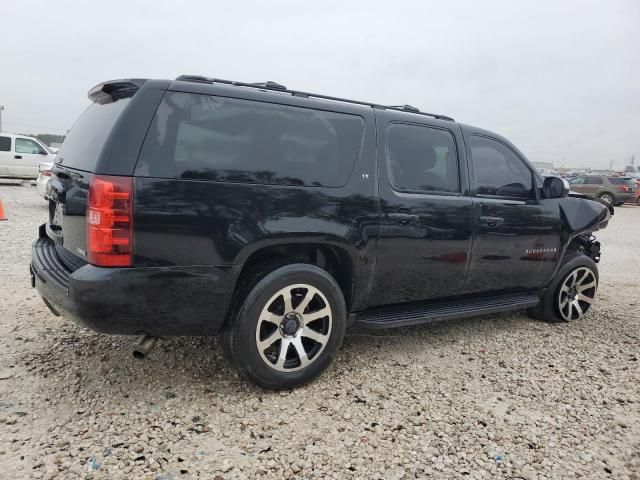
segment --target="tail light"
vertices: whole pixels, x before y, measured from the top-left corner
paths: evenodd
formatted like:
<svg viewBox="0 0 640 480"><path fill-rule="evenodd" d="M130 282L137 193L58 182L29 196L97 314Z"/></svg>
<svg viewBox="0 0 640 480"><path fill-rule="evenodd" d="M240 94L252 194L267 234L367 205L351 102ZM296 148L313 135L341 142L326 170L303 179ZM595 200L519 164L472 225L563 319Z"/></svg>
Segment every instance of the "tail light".
<svg viewBox="0 0 640 480"><path fill-rule="evenodd" d="M41 173L41 175L46 176L52 176L52 174L51 170L43 170L39 173Z"/></svg>
<svg viewBox="0 0 640 480"><path fill-rule="evenodd" d="M133 177L125 177L94 175L91 180L87 216L87 255L89 262L95 265L108 267L125 266L131 266L133 250L133 211L132 207L133 193Z"/></svg>

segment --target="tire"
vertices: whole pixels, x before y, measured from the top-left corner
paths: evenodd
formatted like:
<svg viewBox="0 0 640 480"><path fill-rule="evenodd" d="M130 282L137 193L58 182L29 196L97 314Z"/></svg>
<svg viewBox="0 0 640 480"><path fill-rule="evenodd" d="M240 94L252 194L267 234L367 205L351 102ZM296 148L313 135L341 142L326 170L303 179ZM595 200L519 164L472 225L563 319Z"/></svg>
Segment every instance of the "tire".
<svg viewBox="0 0 640 480"><path fill-rule="evenodd" d="M273 390L291 388L305 384L318 376L329 366L342 344L345 335L347 315L345 302L341 289L333 277L323 269L313 265L297 263L279 267L265 275L261 275L249 284L248 292L238 305L223 334L225 349L232 362L244 376L263 388Z"/></svg>
<svg viewBox="0 0 640 480"><path fill-rule="evenodd" d="M636 201L636 205L639 206L640 206L640 196L638 197L637 197Z"/></svg>
<svg viewBox="0 0 640 480"><path fill-rule="evenodd" d="M594 300L599 280L597 265L592 259L582 254L574 254L566 259L541 299L538 305L527 310L528 314L533 318L550 322L567 322L579 320L588 312Z"/></svg>
<svg viewBox="0 0 640 480"><path fill-rule="evenodd" d="M605 192L600 194L598 198L608 204L614 204L615 202L615 196L609 192Z"/></svg>

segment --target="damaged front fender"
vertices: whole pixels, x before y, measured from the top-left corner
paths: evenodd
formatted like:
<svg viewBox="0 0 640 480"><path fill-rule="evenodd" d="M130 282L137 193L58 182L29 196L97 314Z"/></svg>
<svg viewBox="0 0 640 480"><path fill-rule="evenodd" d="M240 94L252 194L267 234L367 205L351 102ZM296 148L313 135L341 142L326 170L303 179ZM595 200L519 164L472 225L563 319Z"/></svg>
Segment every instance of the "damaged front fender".
<svg viewBox="0 0 640 480"><path fill-rule="evenodd" d="M561 218L564 226L572 238L582 233L595 231L606 228L613 212L613 207L600 201L583 195L571 193L570 196L559 199L559 203Z"/></svg>
<svg viewBox="0 0 640 480"><path fill-rule="evenodd" d="M586 196L572 193L567 197L559 199L559 209L563 227L562 240L564 255L571 245L571 250L587 255L597 263L600 259L600 244L591 233L606 227L613 213L613 206Z"/></svg>

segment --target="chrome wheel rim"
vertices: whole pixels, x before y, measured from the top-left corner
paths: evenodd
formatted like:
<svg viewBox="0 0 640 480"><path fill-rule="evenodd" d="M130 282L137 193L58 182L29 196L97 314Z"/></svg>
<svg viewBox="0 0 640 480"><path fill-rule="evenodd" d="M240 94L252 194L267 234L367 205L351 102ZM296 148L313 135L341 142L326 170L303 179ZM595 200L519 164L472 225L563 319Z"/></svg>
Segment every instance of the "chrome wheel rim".
<svg viewBox="0 0 640 480"><path fill-rule="evenodd" d="M594 299L597 287L597 281L594 272L590 269L586 267L579 267L571 272L564 280L559 290L558 297L559 312L562 318L567 321L572 321L581 319L591 306Z"/></svg>
<svg viewBox="0 0 640 480"><path fill-rule="evenodd" d="M600 198L607 203L611 204L613 200L611 196L612 195L607 194L603 194Z"/></svg>
<svg viewBox="0 0 640 480"><path fill-rule="evenodd" d="M308 284L294 284L281 289L268 300L261 312L257 325L255 339L257 349L263 361L270 367L281 372L293 372L307 367L317 360L329 341L332 327L332 312L328 300L320 290Z"/></svg>

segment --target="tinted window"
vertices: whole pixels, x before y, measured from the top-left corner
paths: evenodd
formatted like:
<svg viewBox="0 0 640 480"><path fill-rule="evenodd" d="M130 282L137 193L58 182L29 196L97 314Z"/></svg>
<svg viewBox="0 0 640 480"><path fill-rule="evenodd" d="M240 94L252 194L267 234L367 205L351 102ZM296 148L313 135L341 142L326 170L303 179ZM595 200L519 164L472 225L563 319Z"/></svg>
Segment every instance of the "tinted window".
<svg viewBox="0 0 640 480"><path fill-rule="evenodd" d="M573 185L579 185L584 183L584 177L575 177L570 179L569 178L568 182Z"/></svg>
<svg viewBox="0 0 640 480"><path fill-rule="evenodd" d="M155 116L145 142L136 171L137 175L146 176L270 184L325 186L335 187L344 185L348 180L361 146L364 129L363 119L359 116L244 100L174 92L166 95Z"/></svg>
<svg viewBox="0 0 640 480"><path fill-rule="evenodd" d="M455 192L459 191L457 156L454 138L450 132L440 129L414 125L402 124L392 124L388 130L387 156L391 183L394 187L401 190Z"/></svg>
<svg viewBox="0 0 640 480"><path fill-rule="evenodd" d="M10 137L6 137L0 136L0 151L10 151L11 149L11 139Z"/></svg>
<svg viewBox="0 0 640 480"><path fill-rule="evenodd" d="M584 184L587 185L598 185L603 183L602 177L587 176L585 179Z"/></svg>
<svg viewBox="0 0 640 480"><path fill-rule="evenodd" d="M73 168L92 172L96 164L101 151L114 124L129 102L131 98L125 98L110 103L100 104L94 103L88 107L76 122L65 139L58 153L57 162Z"/></svg>
<svg viewBox="0 0 640 480"><path fill-rule="evenodd" d="M497 141L484 137L472 136L471 141L472 161L473 161L476 190L477 194L508 197L527 198L531 197L532 183L532 174L520 158L509 148Z"/></svg>
<svg viewBox="0 0 640 480"><path fill-rule="evenodd" d="M635 183L632 178L616 177L610 177L608 178L610 182L611 183L615 185L632 185Z"/></svg>
<svg viewBox="0 0 640 480"><path fill-rule="evenodd" d="M29 139L19 138L15 138L15 153L32 154L44 154L45 150L37 143Z"/></svg>

